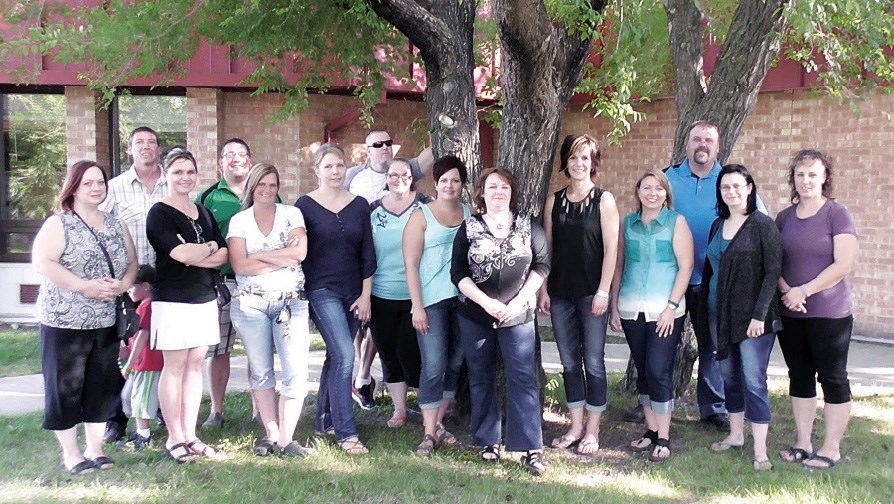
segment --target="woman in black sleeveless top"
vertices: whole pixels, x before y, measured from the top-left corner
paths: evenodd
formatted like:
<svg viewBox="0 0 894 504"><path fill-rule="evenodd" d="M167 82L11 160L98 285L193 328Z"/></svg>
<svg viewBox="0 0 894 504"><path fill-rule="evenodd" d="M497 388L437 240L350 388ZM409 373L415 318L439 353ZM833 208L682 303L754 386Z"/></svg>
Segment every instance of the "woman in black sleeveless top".
<svg viewBox="0 0 894 504"><path fill-rule="evenodd" d="M591 454L599 450L599 422L606 405L607 386L604 353L608 315L609 292L617 255L619 214L612 194L596 186L592 180L600 164L601 154L597 140L589 135L570 135L565 138L560 152L561 162L560 169L570 180L570 184L547 199L544 212L544 224L551 255L551 272L539 295L539 307L542 313L550 314L562 365L564 382L571 424L566 434L551 441L552 448L566 449L577 445L578 453ZM589 412L589 419L584 420L584 408Z"/></svg>

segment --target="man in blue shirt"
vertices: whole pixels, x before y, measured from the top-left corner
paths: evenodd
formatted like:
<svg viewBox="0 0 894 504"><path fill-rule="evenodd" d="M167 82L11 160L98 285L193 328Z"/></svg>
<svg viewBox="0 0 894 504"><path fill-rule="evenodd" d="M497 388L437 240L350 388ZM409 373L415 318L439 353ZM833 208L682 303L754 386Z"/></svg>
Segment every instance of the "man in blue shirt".
<svg viewBox="0 0 894 504"><path fill-rule="evenodd" d="M686 147L686 158L681 164L669 167L666 172L673 194L675 210L684 216L691 230L694 243L694 268L686 294L687 311L691 320L697 311L702 273L711 225L716 218L716 185L721 166L717 161L719 149L719 128L706 120L694 122L689 132ZM699 360L697 384L697 398L702 422L713 424L719 429L728 429L729 423L725 402L724 384L719 365L715 359L716 351L714 345L709 344L699 347Z"/></svg>

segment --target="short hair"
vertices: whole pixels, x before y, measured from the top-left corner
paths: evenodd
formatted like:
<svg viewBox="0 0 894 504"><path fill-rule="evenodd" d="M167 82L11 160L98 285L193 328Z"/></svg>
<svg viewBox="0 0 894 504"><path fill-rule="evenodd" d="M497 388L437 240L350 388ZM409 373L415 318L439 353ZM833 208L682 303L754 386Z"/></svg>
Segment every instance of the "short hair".
<svg viewBox="0 0 894 504"><path fill-rule="evenodd" d="M385 134L389 136L393 141L393 139L390 134L390 133L384 130L371 130L366 136L364 140L365 145L368 147L369 145L369 138L375 134Z"/></svg>
<svg viewBox="0 0 894 504"><path fill-rule="evenodd" d="M137 273L134 283L136 284L143 283L147 283L154 284L157 280L157 272L155 268L151 265L146 264L140 266Z"/></svg>
<svg viewBox="0 0 894 504"><path fill-rule="evenodd" d="M257 163L251 167L241 199L241 209L244 210L249 208L254 205L253 194L262 179L271 173L275 175L277 186L280 182L280 176L277 168L273 164Z"/></svg>
<svg viewBox="0 0 894 504"><path fill-rule="evenodd" d="M720 133L720 129L718 125L711 121L705 119L701 119L695 121L691 124L686 136L687 140L692 131L695 127L700 127L710 129L714 129L718 134L718 138Z"/></svg>
<svg viewBox="0 0 894 504"><path fill-rule="evenodd" d="M154 135L157 143L159 142L159 138L157 132L151 128L146 126L140 126L135 128L129 133L128 140L128 146L132 143L133 139L137 133L146 132L150 133Z"/></svg>
<svg viewBox="0 0 894 504"><path fill-rule="evenodd" d="M789 175L788 180L791 192L790 201L794 204L798 203L799 199L799 195L796 190L795 181L795 171L798 166L813 161L819 161L823 164L825 171L825 180L821 188L822 197L832 198L833 184L832 176L833 168L833 162L831 157L824 152L814 149L802 149L794 154L789 167Z"/></svg>
<svg viewBox="0 0 894 504"><path fill-rule="evenodd" d="M74 195L81 183L84 175L86 171L93 167L99 168L102 173L104 183L108 183L108 176L106 172L96 161L87 160L83 160L75 163L68 168L62 188L57 200L60 209L69 212L73 210Z"/></svg>
<svg viewBox="0 0 894 504"><path fill-rule="evenodd" d="M314 153L313 166L318 169L324 157L329 154L337 154L344 162L346 159L345 151L336 143L329 142L322 144Z"/></svg>
<svg viewBox="0 0 894 504"><path fill-rule="evenodd" d="M589 149L590 159L591 164L590 171L590 177L594 176L601 164L601 152L599 144L595 137L588 134L583 134L579 135L570 135L566 136L560 149L560 165L559 170L567 176L565 177L570 177L568 169L568 159L581 147Z"/></svg>
<svg viewBox="0 0 894 504"><path fill-rule="evenodd" d="M652 177L656 178L661 186L666 192L666 197L665 206L671 210L674 208L673 201L673 193L666 175L662 169L654 168L650 168L645 171L638 179L635 185L634 194L638 213L642 213L642 202L639 197L638 192L643 181L648 177Z"/></svg>
<svg viewBox="0 0 894 504"><path fill-rule="evenodd" d="M497 167L493 167L485 170L480 174L474 185L473 202L477 210L481 213L486 213L486 207L483 195L485 183L489 176L495 174L507 181L510 187L511 193L509 208L511 212L515 213L517 211L518 199L519 196L516 182L512 174L506 169Z"/></svg>
<svg viewBox="0 0 894 504"><path fill-rule="evenodd" d="M432 175L435 183L447 172L453 169L457 169L459 173L460 179L462 184L465 185L468 177L468 170L465 164L456 156L450 155L446 155L434 161L432 169Z"/></svg>
<svg viewBox="0 0 894 504"><path fill-rule="evenodd" d="M746 215L750 215L757 210L757 189L752 176L749 171L745 166L738 164L730 164L723 166L717 177L716 190L716 197L717 201L716 206L717 215L724 220L730 217L731 212L728 206L723 200L721 190L721 181L724 176L728 174L739 174L743 176L747 184L751 185L752 189L747 198L746 207Z"/></svg>
<svg viewBox="0 0 894 504"><path fill-rule="evenodd" d="M219 152L219 159L222 159L224 156L224 150L226 146L233 143L238 144L244 146L247 152L249 157L251 157L251 152L250 148L246 142L240 138L236 137L233 137L228 139L222 143Z"/></svg>
<svg viewBox="0 0 894 504"><path fill-rule="evenodd" d="M176 146L170 150L164 158L162 165L163 172L166 172L174 162L181 159L185 159L191 162L198 171L198 165L192 153L182 146Z"/></svg>
<svg viewBox="0 0 894 504"><path fill-rule="evenodd" d="M385 164L386 172L386 184L385 189L388 190L388 178L387 174L391 167L396 164L405 164L410 173L412 178L411 179L410 190L415 192L416 188L416 181L414 176L413 178L413 170L412 165L408 159L399 157L387 160Z"/></svg>

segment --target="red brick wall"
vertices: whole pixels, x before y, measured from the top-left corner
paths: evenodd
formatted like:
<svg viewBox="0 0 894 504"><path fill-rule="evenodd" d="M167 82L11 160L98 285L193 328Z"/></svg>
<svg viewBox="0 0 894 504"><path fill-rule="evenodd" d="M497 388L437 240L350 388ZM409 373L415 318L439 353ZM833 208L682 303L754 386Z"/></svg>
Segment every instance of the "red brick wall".
<svg viewBox="0 0 894 504"><path fill-rule="evenodd" d="M894 140L894 124L889 117L894 105L894 96L876 92L863 106L859 117L848 107L812 95L804 90L762 94L746 123L728 162L742 163L752 171L760 194L774 216L789 204L788 163L792 154L802 148L819 148L833 156L835 195L838 201L850 209L858 226L859 254L851 279L856 303L856 333L865 336L894 338L894 297L889 286L894 285L894 225L884 209L891 208L890 195L894 186L884 173L891 173L890 150ZM644 168L651 166L665 167L668 163L676 116L672 100L660 100L642 107L648 119L635 125L621 147L604 145L603 150L603 170L598 183L614 193L624 213L633 210L633 185ZM608 128L607 122L592 118L588 112L568 111L564 122L562 135L572 132L589 132L601 139ZM557 173L551 179L553 191L562 185L565 177Z"/></svg>
<svg viewBox="0 0 894 504"><path fill-rule="evenodd" d="M103 167L110 171L110 167L108 135L108 113L104 110L100 110L98 103L98 94L86 87L66 87L64 92L66 99L66 136L68 140L67 149L67 162L69 166L75 162L86 159L95 160Z"/></svg>

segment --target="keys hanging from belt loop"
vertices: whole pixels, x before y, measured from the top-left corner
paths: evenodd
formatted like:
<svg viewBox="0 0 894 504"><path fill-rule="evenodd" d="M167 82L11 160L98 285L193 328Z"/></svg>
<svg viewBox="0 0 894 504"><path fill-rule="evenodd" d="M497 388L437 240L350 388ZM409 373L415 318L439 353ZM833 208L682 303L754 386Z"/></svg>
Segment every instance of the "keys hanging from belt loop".
<svg viewBox="0 0 894 504"><path fill-rule="evenodd" d="M291 313L291 309L288 300L286 300L276 320L277 324L281 325L284 340L288 340L289 336L290 329Z"/></svg>

